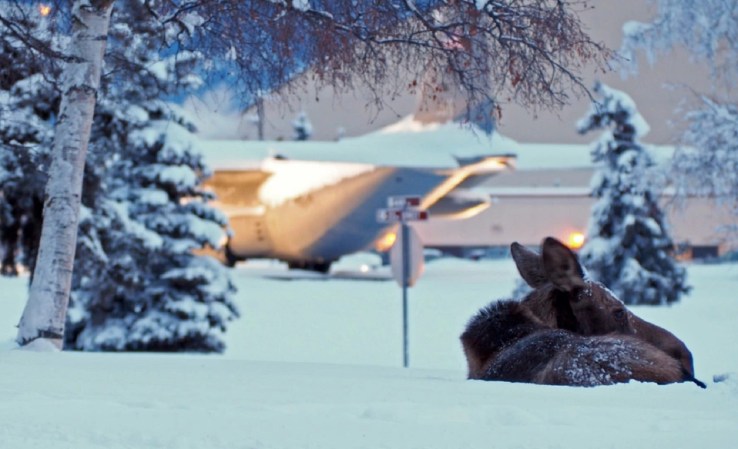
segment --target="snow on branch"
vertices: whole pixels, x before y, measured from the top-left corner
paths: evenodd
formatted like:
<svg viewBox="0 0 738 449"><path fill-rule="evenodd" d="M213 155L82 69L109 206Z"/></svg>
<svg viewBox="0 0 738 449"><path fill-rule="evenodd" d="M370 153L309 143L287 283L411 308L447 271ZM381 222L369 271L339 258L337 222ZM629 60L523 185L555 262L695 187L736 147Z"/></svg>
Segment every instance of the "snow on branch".
<svg viewBox="0 0 738 449"><path fill-rule="evenodd" d="M679 186L683 194L712 197L738 214L738 106L713 99L706 96L700 96L701 107L688 112L685 117L687 128L683 136L683 145L676 153L673 167L678 175Z"/></svg>
<svg viewBox="0 0 738 449"><path fill-rule="evenodd" d="M637 70L637 50L645 50L648 63L653 63L656 58L669 52L678 47L684 47L690 52L694 60L708 63L714 78L721 77L725 83L731 83L738 70L738 3L732 0L657 0L658 14L650 23L628 22L623 27L624 38L620 52L630 64L630 69Z"/></svg>

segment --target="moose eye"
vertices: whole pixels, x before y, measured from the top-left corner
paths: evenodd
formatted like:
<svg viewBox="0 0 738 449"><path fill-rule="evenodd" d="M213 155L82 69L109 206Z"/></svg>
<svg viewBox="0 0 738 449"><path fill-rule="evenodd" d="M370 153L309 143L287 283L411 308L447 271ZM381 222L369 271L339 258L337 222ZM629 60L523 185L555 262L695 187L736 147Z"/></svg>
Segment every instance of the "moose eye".
<svg viewBox="0 0 738 449"><path fill-rule="evenodd" d="M623 309L618 309L614 311L613 312L614 317L618 320L624 320L626 316L625 310Z"/></svg>

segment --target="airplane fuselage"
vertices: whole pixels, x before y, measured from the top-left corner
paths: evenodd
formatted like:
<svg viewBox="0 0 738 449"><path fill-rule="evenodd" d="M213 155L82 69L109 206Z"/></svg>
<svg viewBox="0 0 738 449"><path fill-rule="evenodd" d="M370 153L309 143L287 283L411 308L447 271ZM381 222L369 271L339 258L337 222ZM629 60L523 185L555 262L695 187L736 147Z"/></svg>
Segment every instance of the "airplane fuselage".
<svg viewBox="0 0 738 449"><path fill-rule="evenodd" d="M291 196L269 195L269 182L280 183L288 180L269 179L245 171L220 169L208 183L219 197L216 203L229 217L232 231L227 250L229 256L237 260L252 258L274 258L286 261L293 266L318 269L328 266L343 255L367 249L389 227L376 221L376 211L387 206L387 197L399 195L425 195L447 177L429 169L371 166L361 168L354 164L334 163L334 175L345 169L346 177L300 194ZM280 166L297 161L272 161L272 169L278 172ZM300 177L321 176L321 173L313 172L305 168ZM314 185L321 181L316 179Z"/></svg>

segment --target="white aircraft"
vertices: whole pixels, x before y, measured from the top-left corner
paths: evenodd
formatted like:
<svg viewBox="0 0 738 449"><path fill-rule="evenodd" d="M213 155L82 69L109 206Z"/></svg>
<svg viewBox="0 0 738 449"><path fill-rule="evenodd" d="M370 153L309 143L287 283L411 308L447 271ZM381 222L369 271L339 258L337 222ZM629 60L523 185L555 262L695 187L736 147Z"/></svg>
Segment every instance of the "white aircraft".
<svg viewBox="0 0 738 449"><path fill-rule="evenodd" d="M474 187L489 177L513 167L514 159L510 154L515 143L497 135L491 138L455 124L437 125L435 130L409 131L417 122L407 120L367 136L332 142L203 141L205 159L215 172L206 184L217 196L216 205L229 217L232 233L225 247L225 261L230 264L252 258L273 258L287 262L289 267L327 272L331 264L344 255L368 249L387 251L394 241L394 226L377 222L377 210L386 207L389 196L412 195L422 197L421 208L427 210L432 218L464 218L472 216L490 206L489 195L474 192Z"/></svg>

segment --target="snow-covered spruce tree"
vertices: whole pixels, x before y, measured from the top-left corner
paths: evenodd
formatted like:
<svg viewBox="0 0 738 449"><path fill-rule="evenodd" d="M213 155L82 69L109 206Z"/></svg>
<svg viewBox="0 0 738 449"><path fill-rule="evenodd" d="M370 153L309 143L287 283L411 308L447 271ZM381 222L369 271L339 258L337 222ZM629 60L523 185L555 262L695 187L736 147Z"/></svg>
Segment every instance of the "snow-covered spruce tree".
<svg viewBox="0 0 738 449"><path fill-rule="evenodd" d="M232 299L235 291L227 270L211 257L192 253L204 247L217 247L224 238L225 216L206 204L212 197L201 185L208 172L198 151L192 125L175 107L159 99L198 85L200 79L192 74L193 63L200 58L198 54L181 52L165 57L159 55L169 35L178 32L176 23L162 24L136 0L119 2L127 7L116 10L111 24L108 60L116 75L104 81L95 119L81 220L74 279L65 335L67 348L94 350L221 351L225 348L221 338L228 321L239 315Z"/></svg>
<svg viewBox="0 0 738 449"><path fill-rule="evenodd" d="M66 348L89 350L111 350L222 351L224 347L221 337L228 321L238 315L232 300L234 289L227 271L220 263L208 256L193 254L193 250L209 245L216 247L223 236L224 216L205 203L211 196L199 186L207 170L195 148L191 132L169 107L163 104L160 110L144 110L133 107L121 114L122 128L129 130L128 155L111 166L106 195L98 196L95 209L83 209L72 297L67 323Z"/></svg>
<svg viewBox="0 0 738 449"><path fill-rule="evenodd" d="M313 128L311 123L305 111L301 111L293 121L292 124L294 132L294 139L298 141L302 141L309 140L313 133Z"/></svg>
<svg viewBox="0 0 738 449"><path fill-rule="evenodd" d="M59 96L51 81L58 72L58 68L51 59L37 51L28 49L20 38L24 34L53 50L56 46L52 39L48 21L42 18L34 8L17 5L6 12L14 17L14 31L0 21L0 258L0 272L4 275L17 275L17 266L24 266L32 272L40 236L44 189L52 138L52 120L58 108Z"/></svg>
<svg viewBox="0 0 738 449"><path fill-rule="evenodd" d="M686 284L686 272L672 257L673 244L664 215L659 205L660 183L655 180L653 159L638 140L648 132L648 125L638 112L632 99L626 94L598 83L593 92L601 99L593 104L588 114L577 123L577 131L582 134L596 130L605 130L592 152L594 162L599 166L592 181L593 194L597 199L593 207L587 234L587 241L580 253L583 264L588 268L591 276L609 287L627 304L668 304L676 301L690 289Z"/></svg>

